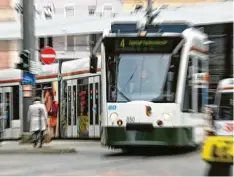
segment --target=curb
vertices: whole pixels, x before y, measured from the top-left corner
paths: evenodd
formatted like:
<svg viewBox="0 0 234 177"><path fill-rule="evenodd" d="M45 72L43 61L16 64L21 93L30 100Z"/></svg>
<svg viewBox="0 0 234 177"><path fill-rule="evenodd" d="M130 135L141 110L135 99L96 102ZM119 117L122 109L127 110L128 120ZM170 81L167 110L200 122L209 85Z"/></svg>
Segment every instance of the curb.
<svg viewBox="0 0 234 177"><path fill-rule="evenodd" d="M57 149L43 148L30 148L14 149L1 149L0 147L0 154L66 154L77 153L76 149L72 148Z"/></svg>

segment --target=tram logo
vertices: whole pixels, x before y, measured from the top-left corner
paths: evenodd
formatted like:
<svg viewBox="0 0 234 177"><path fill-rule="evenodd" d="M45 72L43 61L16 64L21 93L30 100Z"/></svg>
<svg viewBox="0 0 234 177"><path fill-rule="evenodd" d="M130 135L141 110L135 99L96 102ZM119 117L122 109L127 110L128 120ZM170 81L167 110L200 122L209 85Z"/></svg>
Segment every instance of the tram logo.
<svg viewBox="0 0 234 177"><path fill-rule="evenodd" d="M148 117L151 116L152 112L152 108L149 106L145 106L145 110L146 114Z"/></svg>
<svg viewBox="0 0 234 177"><path fill-rule="evenodd" d="M234 127L233 123L226 123L225 127L225 131L229 132L227 133L232 133L234 129Z"/></svg>
<svg viewBox="0 0 234 177"><path fill-rule="evenodd" d="M117 106L115 105L109 105L108 108L108 110L112 111L117 109Z"/></svg>

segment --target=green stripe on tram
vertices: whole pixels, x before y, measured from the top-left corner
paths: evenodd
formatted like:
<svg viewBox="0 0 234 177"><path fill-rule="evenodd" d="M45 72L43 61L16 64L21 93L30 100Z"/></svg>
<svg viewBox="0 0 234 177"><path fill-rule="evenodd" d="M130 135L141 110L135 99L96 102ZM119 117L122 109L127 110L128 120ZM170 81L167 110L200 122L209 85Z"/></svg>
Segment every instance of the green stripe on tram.
<svg viewBox="0 0 234 177"><path fill-rule="evenodd" d="M140 145L138 146L145 145L153 145L158 146L162 145L169 146L193 146L194 144L193 129L192 127L187 127L165 128L156 128L151 132L130 131L126 131L125 127L103 127L103 134L101 140L103 145L117 147L117 146L136 145Z"/></svg>

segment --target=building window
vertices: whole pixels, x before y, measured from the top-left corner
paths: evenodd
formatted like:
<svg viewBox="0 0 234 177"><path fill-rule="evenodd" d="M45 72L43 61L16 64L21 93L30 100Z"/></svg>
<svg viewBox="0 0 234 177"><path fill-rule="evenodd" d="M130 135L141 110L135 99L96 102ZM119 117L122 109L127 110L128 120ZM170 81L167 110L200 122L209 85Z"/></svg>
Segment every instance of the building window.
<svg viewBox="0 0 234 177"><path fill-rule="evenodd" d="M70 5L65 5L64 10L65 17L71 16L75 16L75 8L74 4L68 4Z"/></svg>
<svg viewBox="0 0 234 177"><path fill-rule="evenodd" d="M66 46L66 50L69 51L74 51L75 49L75 37L73 36L67 36L66 40L67 38Z"/></svg>
<svg viewBox="0 0 234 177"><path fill-rule="evenodd" d="M88 6L88 9L89 15L94 15L96 10L96 6Z"/></svg>
<svg viewBox="0 0 234 177"><path fill-rule="evenodd" d="M53 37L53 48L58 52L60 52L66 50L66 48L65 43L66 45L65 38L63 37Z"/></svg>
<svg viewBox="0 0 234 177"><path fill-rule="evenodd" d="M75 36L75 38L76 45L75 46L75 50L80 51L88 51L89 49L89 36L87 35L79 35Z"/></svg>
<svg viewBox="0 0 234 177"><path fill-rule="evenodd" d="M114 12L113 8L111 4L104 4L102 9L102 13L105 14L105 13L110 14Z"/></svg>

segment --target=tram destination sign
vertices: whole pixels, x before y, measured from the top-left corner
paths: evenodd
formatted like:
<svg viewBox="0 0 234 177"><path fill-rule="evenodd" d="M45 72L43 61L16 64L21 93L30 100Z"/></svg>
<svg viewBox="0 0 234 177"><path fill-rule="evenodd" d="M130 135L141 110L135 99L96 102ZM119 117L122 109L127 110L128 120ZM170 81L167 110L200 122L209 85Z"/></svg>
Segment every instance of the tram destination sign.
<svg viewBox="0 0 234 177"><path fill-rule="evenodd" d="M115 53L171 53L179 43L182 39L181 37L108 37L104 39L104 41L105 47L108 52Z"/></svg>

